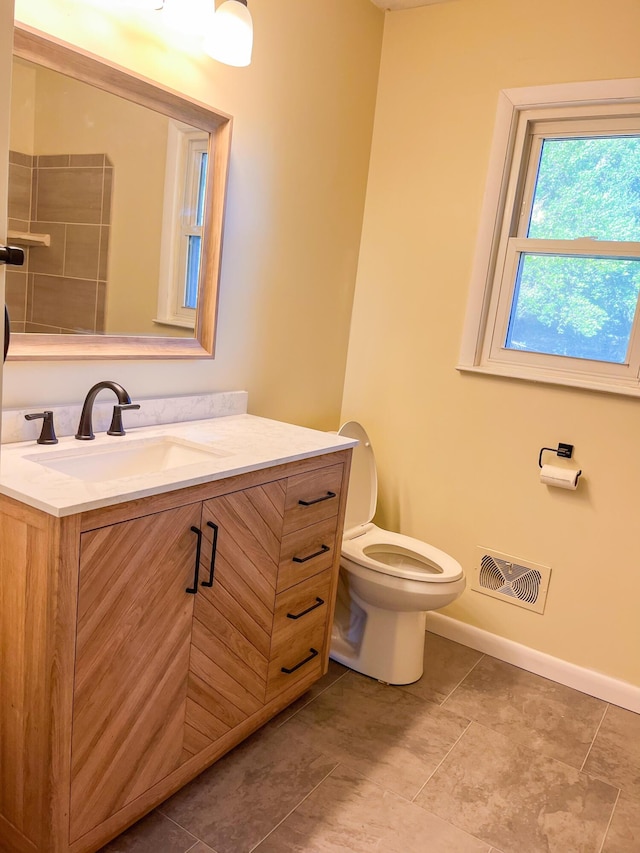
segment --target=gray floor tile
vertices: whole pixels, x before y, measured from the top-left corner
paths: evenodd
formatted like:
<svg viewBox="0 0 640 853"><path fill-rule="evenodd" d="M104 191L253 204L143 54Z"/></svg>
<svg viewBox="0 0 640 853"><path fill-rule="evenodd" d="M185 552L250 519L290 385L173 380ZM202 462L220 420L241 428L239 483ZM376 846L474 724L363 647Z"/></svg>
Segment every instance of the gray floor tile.
<svg viewBox="0 0 640 853"><path fill-rule="evenodd" d="M424 662L424 674L419 681L409 685L404 685L400 688L419 698L441 704L447 697L469 673L483 656L481 653L455 642L431 633L427 632L425 641Z"/></svg>
<svg viewBox="0 0 640 853"><path fill-rule="evenodd" d="M630 795L640 798L640 715L618 707L609 705L584 767L585 771L618 787Z"/></svg>
<svg viewBox="0 0 640 853"><path fill-rule="evenodd" d="M191 851L198 839L179 826L156 811L141 820L113 841L101 849L100 853L160 853L185 853Z"/></svg>
<svg viewBox="0 0 640 853"><path fill-rule="evenodd" d="M418 804L457 826L508 853L599 853L618 793L616 789L558 761L538 754L476 723L472 724L415 800Z"/></svg>
<svg viewBox="0 0 640 853"><path fill-rule="evenodd" d="M419 700L397 688L384 685L360 675L350 672L297 713L281 728L305 737L334 760L342 762L383 787L410 799L414 796L466 728L467 721L444 710L435 704Z"/></svg>
<svg viewBox="0 0 640 853"><path fill-rule="evenodd" d="M445 702L443 707L492 729L531 749L565 762L578 769L582 766L607 706L603 701L490 657L484 657Z"/></svg>
<svg viewBox="0 0 640 853"><path fill-rule="evenodd" d="M270 832L336 765L311 744L297 740L285 725L279 729L261 730L202 774L160 807L162 812L220 853L246 853Z"/></svg>
<svg viewBox="0 0 640 853"><path fill-rule="evenodd" d="M341 765L315 789L269 837L256 848L256 853L343 853L348 850L357 853L371 853L378 851L393 853L489 853L489 846L402 798L381 788Z"/></svg>
<svg viewBox="0 0 640 853"><path fill-rule="evenodd" d="M344 675L349 672L348 668L330 659L327 673L315 683L298 699L286 708L270 721L267 725L271 727L278 727L300 710L317 696L324 691Z"/></svg>
<svg viewBox="0 0 640 853"><path fill-rule="evenodd" d="M343 853L543 853L640 853L640 715L615 707L604 703L436 636L427 634L425 676L413 686L387 687L330 661L329 672L299 700L157 810L103 849L100 853L248 853L255 848L257 853ZM578 764L596 729L597 734L581 773Z"/></svg>
<svg viewBox="0 0 640 853"><path fill-rule="evenodd" d="M637 798L621 793L615 808L614 814L606 838L602 853L637 853L640 849L640 802Z"/></svg>

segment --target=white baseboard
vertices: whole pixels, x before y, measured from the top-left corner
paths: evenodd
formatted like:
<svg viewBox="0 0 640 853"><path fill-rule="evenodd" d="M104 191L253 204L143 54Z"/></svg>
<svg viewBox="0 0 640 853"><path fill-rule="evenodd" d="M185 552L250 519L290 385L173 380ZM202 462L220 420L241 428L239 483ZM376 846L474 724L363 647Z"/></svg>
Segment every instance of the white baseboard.
<svg viewBox="0 0 640 853"><path fill-rule="evenodd" d="M427 617L427 630L441 636L564 685L581 691L610 703L640 714L640 687L565 661L436 612L428 612Z"/></svg>

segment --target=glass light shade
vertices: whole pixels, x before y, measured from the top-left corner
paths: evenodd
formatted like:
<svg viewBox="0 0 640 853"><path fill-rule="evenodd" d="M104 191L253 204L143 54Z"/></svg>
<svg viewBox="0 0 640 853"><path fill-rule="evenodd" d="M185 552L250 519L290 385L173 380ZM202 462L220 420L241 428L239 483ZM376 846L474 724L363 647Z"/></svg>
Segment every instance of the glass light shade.
<svg viewBox="0 0 640 853"><path fill-rule="evenodd" d="M234 66L245 66L250 65L253 40L253 27L251 15L246 5L240 0L226 0L214 13L211 19L209 32L205 37L204 48L205 52L215 59L223 63Z"/></svg>

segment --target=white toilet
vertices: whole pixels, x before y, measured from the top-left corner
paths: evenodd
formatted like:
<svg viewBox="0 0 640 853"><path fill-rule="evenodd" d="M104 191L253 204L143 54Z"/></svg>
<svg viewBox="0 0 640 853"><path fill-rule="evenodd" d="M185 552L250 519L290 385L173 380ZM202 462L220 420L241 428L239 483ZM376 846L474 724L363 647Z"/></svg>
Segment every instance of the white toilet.
<svg viewBox="0 0 640 853"><path fill-rule="evenodd" d="M356 671L390 684L407 684L418 680L423 673L426 612L443 607L452 602L464 591L465 583L462 567L451 556L420 540L382 529L371 523L377 503L377 478L374 454L367 433L359 423L351 421L341 427L338 434L359 440L353 452L340 564L340 576L336 609L332 633L330 657Z"/></svg>

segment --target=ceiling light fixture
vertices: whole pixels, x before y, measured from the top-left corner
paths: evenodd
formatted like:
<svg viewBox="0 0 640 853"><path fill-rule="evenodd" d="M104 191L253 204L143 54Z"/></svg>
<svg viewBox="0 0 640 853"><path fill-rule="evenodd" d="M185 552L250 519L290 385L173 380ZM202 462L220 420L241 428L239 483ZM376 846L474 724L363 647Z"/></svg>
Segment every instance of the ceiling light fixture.
<svg viewBox="0 0 640 853"><path fill-rule="evenodd" d="M248 66L251 62L253 42L253 25L252 18L247 6L247 0L223 0L216 10L214 0L143 0L87 0L100 5L113 5L140 10L153 10L162 12L162 18L167 27L200 38L204 52L219 62L236 67Z"/></svg>
<svg viewBox="0 0 640 853"><path fill-rule="evenodd" d="M229 65L240 67L249 65L251 61L253 38L253 27L251 15L247 7L247 0L226 0L214 11L210 24L210 30L205 37L204 48L205 52L216 60Z"/></svg>

